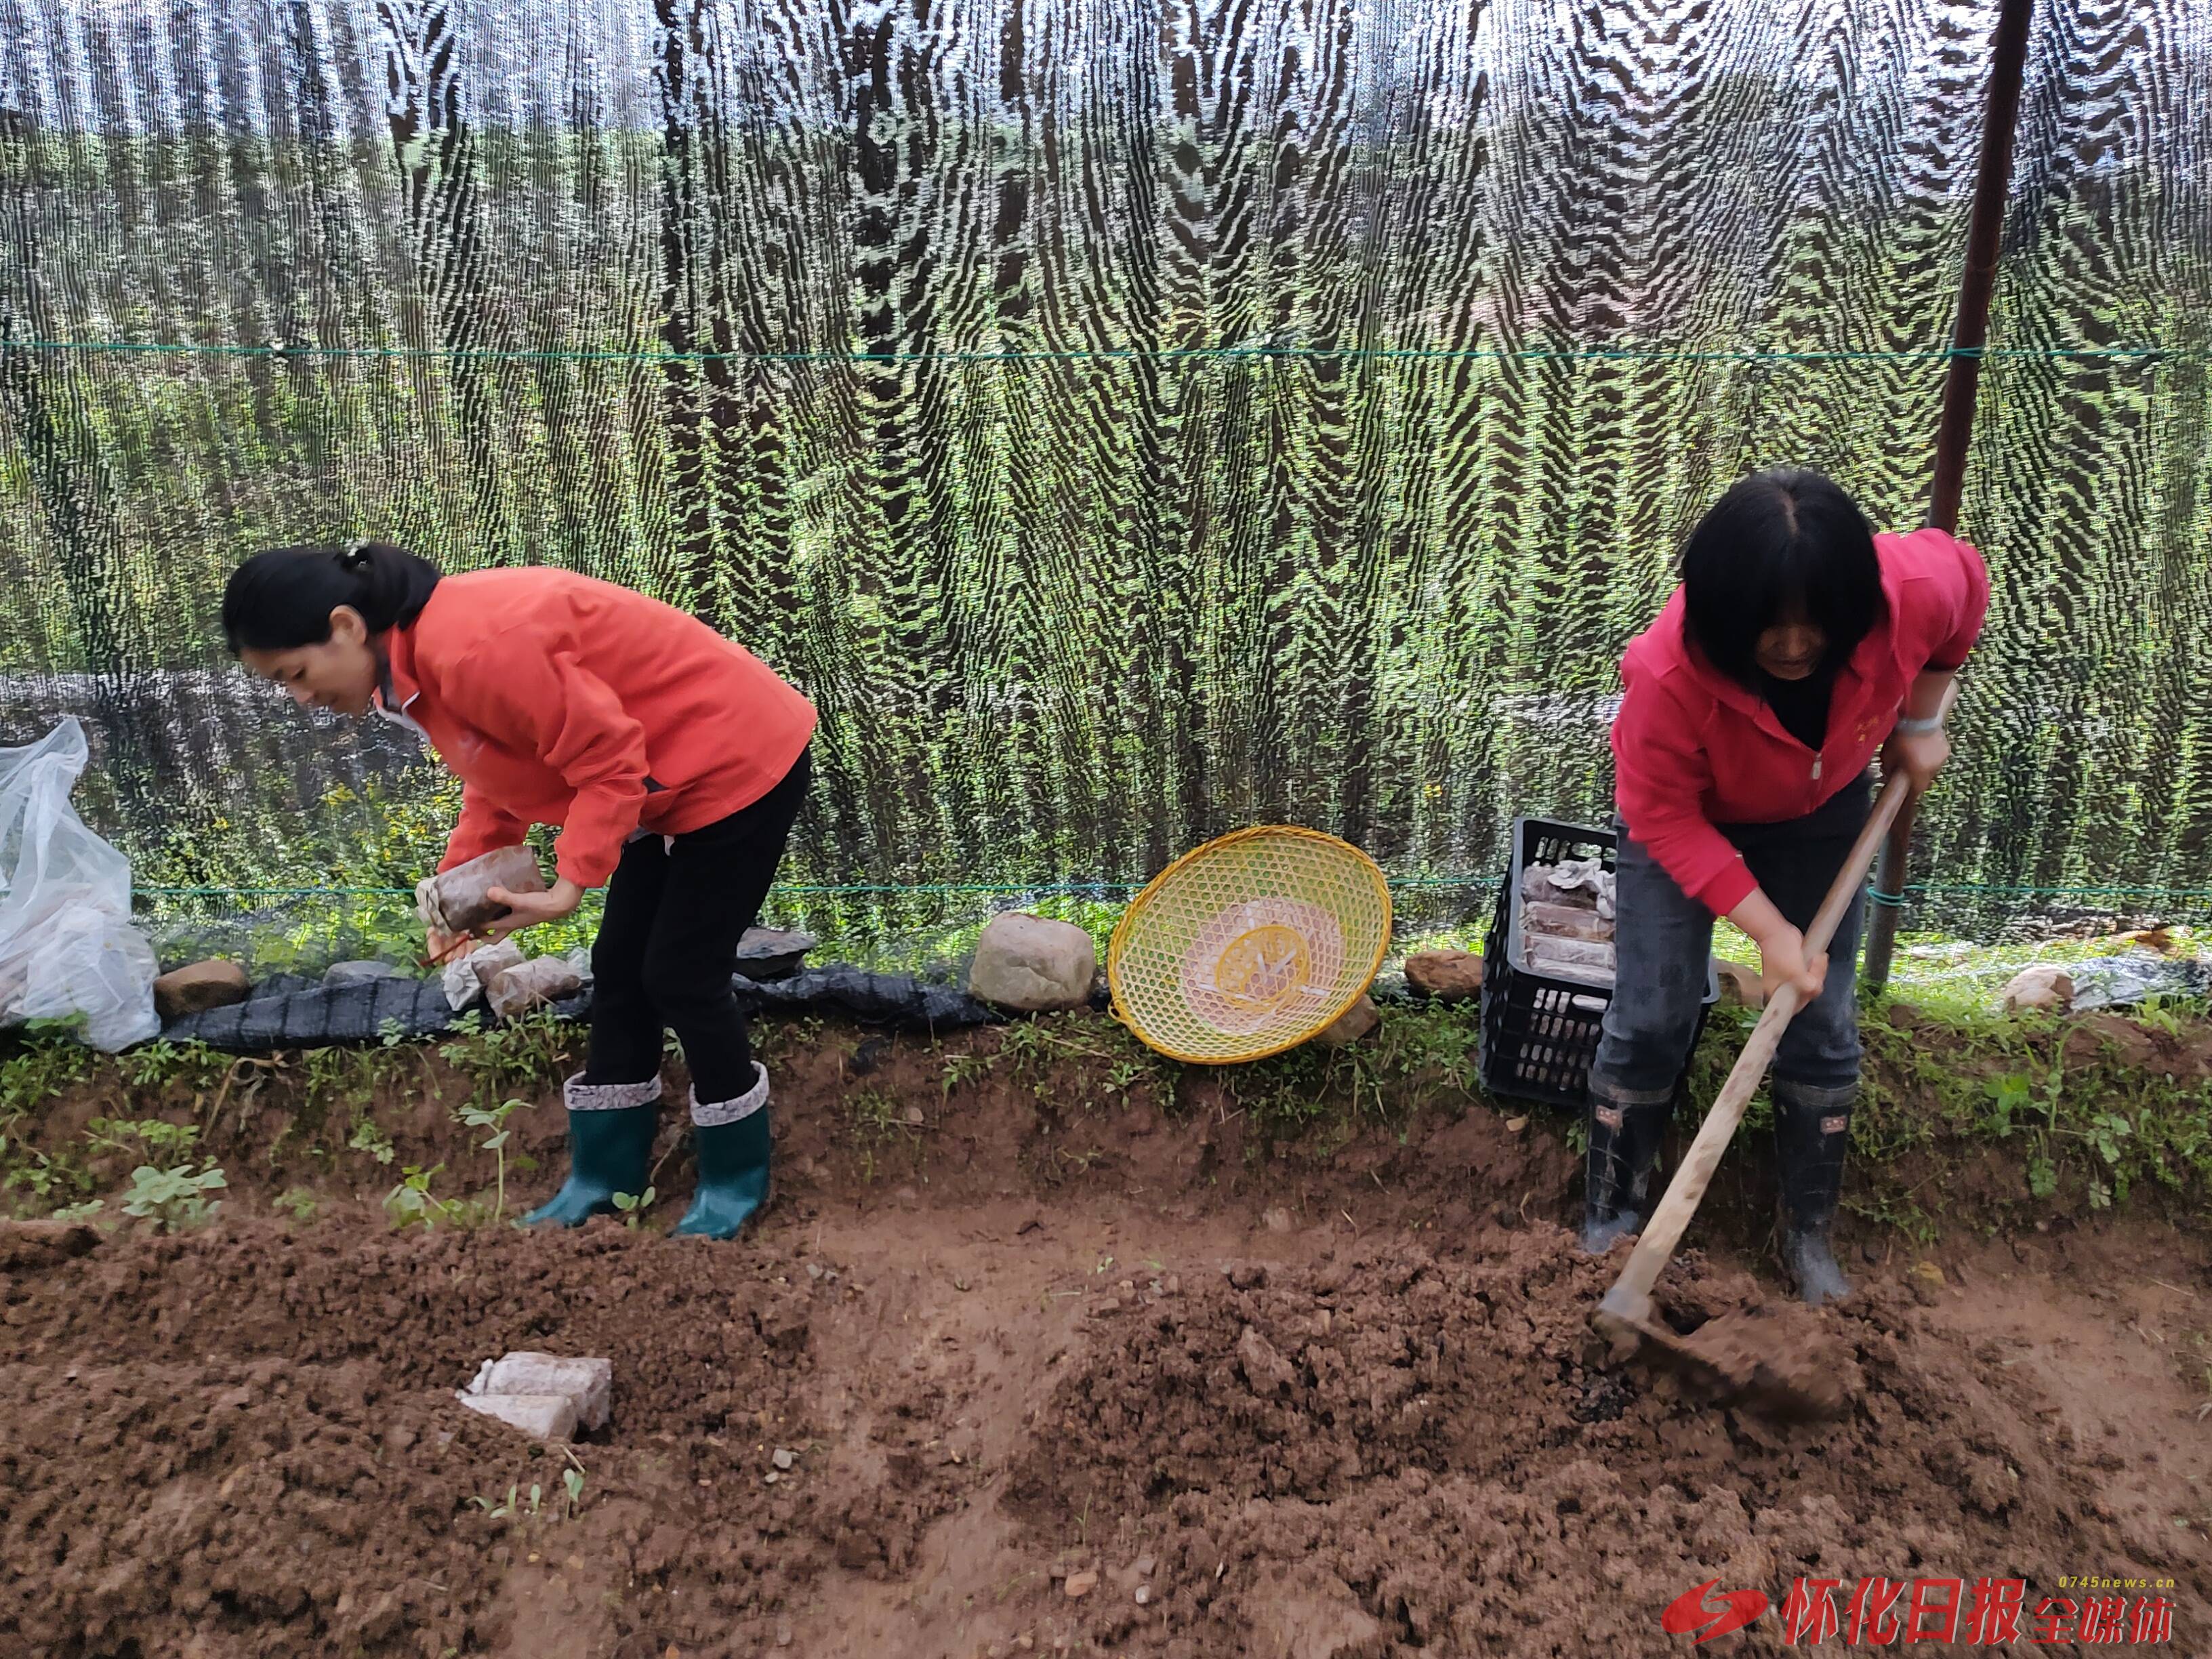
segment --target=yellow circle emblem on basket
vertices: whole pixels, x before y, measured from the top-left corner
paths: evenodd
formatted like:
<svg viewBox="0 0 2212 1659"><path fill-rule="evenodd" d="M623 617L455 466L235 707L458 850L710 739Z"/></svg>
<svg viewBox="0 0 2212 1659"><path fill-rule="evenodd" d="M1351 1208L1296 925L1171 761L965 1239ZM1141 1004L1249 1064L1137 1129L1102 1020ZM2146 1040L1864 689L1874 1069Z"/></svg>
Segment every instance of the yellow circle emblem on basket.
<svg viewBox="0 0 2212 1659"><path fill-rule="evenodd" d="M1174 863L1139 894L1116 928L1108 956L1116 1014L1149 1045L1172 1057L1204 1064L1259 1059L1302 1043L1334 1022L1364 994L1380 965L1391 931L1388 884L1371 860L1341 841L1302 828L1273 827L1243 831L1208 843Z"/></svg>

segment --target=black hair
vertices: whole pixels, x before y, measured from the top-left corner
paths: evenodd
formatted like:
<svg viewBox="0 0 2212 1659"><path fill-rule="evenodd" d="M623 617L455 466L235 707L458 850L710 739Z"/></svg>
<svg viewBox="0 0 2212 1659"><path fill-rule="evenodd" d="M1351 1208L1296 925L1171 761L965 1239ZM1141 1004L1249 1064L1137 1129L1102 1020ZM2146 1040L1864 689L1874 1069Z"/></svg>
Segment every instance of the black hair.
<svg viewBox="0 0 2212 1659"><path fill-rule="evenodd" d="M1826 635L1827 653L1818 672L1831 672L1845 661L1885 613L1880 565L1869 523L1847 493L1826 477L1810 470L1784 468L1759 472L1737 482L1703 515L1685 544L1682 558L1687 633L1713 666L1741 684L1757 689L1756 647L1760 633L1792 611L1799 611Z"/></svg>
<svg viewBox="0 0 2212 1659"><path fill-rule="evenodd" d="M398 547L379 542L358 541L338 546L291 545L252 556L231 574L222 602L222 620L227 642L234 654L245 649L284 650L324 642L331 636L331 615L342 605L359 612L372 636L413 622L425 606L441 574L432 562Z"/></svg>

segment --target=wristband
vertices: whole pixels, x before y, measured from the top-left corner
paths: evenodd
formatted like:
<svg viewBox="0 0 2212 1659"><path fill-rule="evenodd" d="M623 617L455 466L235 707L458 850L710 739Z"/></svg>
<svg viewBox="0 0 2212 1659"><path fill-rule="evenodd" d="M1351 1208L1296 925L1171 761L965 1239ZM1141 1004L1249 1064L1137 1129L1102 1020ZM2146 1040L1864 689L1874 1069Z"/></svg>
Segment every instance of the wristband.
<svg viewBox="0 0 2212 1659"><path fill-rule="evenodd" d="M1899 719L1893 729L1897 735L1910 736L1923 735L1942 731L1945 722L1941 715L1932 717L1916 719Z"/></svg>

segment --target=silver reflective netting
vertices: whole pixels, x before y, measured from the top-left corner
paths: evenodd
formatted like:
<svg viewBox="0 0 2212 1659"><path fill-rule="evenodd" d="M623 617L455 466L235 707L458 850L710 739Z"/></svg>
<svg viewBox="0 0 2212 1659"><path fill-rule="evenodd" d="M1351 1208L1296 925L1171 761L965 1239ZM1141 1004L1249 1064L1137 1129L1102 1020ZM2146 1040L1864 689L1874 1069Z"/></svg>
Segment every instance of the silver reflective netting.
<svg viewBox="0 0 2212 1659"><path fill-rule="evenodd" d="M787 875L895 884L1139 879L1206 836L1251 822L1297 821L1354 840L1398 877L1495 873L1515 811L1603 823L1617 653L1662 602L1686 526L1742 470L1785 460L1831 469L1888 526L1911 526L1923 504L1974 161L1993 3L1264 0L1242 6L980 0L900 8L694 0L0 0L0 743L80 714L97 744L85 810L152 884L412 883L453 805L398 732L337 738L229 665L215 622L227 568L258 547L374 533L459 567L536 561L591 570L696 610L805 687L823 712L816 793ZM1989 885L2204 885L2212 823L2212 6L2039 3L1964 531L1996 566L1997 612L1959 722L1961 759L1922 834L1946 878Z"/></svg>

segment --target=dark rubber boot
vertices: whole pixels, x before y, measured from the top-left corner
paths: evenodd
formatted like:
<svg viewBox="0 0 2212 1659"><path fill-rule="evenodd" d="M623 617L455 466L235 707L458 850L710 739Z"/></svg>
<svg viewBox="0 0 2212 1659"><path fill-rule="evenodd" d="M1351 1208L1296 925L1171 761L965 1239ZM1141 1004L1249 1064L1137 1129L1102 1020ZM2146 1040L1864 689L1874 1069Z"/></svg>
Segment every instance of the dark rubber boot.
<svg viewBox="0 0 2212 1659"><path fill-rule="evenodd" d="M1673 1108L1672 1103L1619 1106L1601 1101L1593 1092L1589 1100L1585 1209L1580 1243L1586 1254L1601 1255L1617 1240L1640 1229L1645 1216L1646 1189Z"/></svg>
<svg viewBox="0 0 2212 1659"><path fill-rule="evenodd" d="M767 1104L769 1090L766 1071L756 1062L756 1087L738 1101L702 1106L694 1098L694 1142L697 1167L697 1182L691 1205L673 1230L674 1234L724 1240L732 1238L767 1200L773 1141ZM742 1114L727 1121L712 1121L733 1113Z"/></svg>
<svg viewBox="0 0 2212 1659"><path fill-rule="evenodd" d="M613 1212L615 1194L642 1194L647 1181L652 1145L658 1125L659 1080L637 1084L592 1085L571 1079L566 1088L571 1171L550 1200L522 1216L520 1225L579 1226L593 1215ZM579 1109L579 1103L589 1101L590 1107Z"/></svg>
<svg viewBox="0 0 2212 1659"><path fill-rule="evenodd" d="M1831 1238L1849 1142L1849 1128L1856 1088L1814 1089L1776 1079L1774 1085L1776 1149L1784 1218L1781 1243L1782 1259L1805 1304L1818 1307L1848 1296L1853 1289L1833 1257Z"/></svg>

